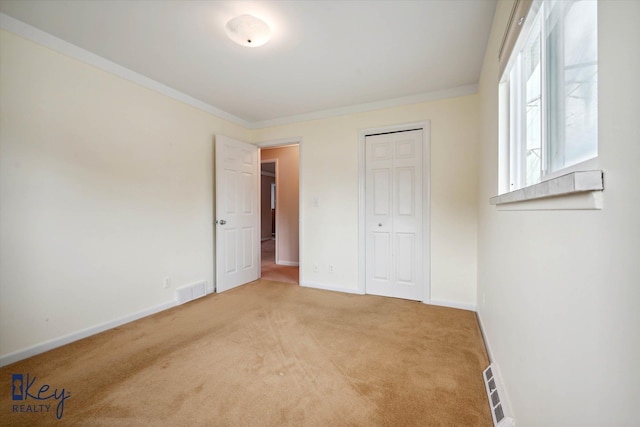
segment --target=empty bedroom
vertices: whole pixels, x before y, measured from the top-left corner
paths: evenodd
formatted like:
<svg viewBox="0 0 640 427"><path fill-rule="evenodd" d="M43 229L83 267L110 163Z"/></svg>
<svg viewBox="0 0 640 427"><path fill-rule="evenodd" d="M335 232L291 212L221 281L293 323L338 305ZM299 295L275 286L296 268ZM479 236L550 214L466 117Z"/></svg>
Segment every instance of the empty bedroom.
<svg viewBox="0 0 640 427"><path fill-rule="evenodd" d="M357 426L638 426L640 393L640 285L640 120L640 49L640 0L301 0L297 1L95 0L0 0L0 425Z"/></svg>

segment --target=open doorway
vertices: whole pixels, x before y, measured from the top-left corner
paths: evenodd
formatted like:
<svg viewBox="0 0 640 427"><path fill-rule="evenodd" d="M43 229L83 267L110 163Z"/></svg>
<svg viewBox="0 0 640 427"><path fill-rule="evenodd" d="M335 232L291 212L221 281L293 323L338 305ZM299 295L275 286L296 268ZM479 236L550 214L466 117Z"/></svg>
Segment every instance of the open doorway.
<svg viewBox="0 0 640 427"><path fill-rule="evenodd" d="M260 197L261 205L261 278L268 280L299 284L299 148L297 144L270 148L264 148L260 149L261 173Z"/></svg>

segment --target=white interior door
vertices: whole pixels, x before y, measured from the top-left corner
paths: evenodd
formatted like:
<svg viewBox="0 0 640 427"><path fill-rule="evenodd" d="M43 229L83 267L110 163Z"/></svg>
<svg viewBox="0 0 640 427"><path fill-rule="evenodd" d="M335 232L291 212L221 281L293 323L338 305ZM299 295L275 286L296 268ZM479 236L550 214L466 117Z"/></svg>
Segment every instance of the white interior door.
<svg viewBox="0 0 640 427"><path fill-rule="evenodd" d="M368 136L365 140L366 177L365 186L366 216L366 277L365 281L366 293L415 300L423 300L424 273L423 268L423 229L424 225L423 214L423 129Z"/></svg>
<svg viewBox="0 0 640 427"><path fill-rule="evenodd" d="M260 175L258 155L258 147L223 136L216 136L216 281L216 291L221 292L258 279L260 266L259 257L259 222L260 216L258 193Z"/></svg>

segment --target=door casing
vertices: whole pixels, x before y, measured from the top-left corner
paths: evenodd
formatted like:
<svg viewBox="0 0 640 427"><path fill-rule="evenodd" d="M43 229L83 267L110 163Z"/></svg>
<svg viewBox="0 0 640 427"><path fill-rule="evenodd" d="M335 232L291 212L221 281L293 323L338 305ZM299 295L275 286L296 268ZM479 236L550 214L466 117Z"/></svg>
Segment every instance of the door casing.
<svg viewBox="0 0 640 427"><path fill-rule="evenodd" d="M298 201L299 214L298 221L298 264L300 267L298 279L298 284L303 285L303 273L302 269L303 261L303 234L304 208L302 194L303 189L302 180L302 171L303 143L302 137L293 137L274 140L261 141L256 144L259 150L263 149L283 147L293 145L297 145L299 150L298 159L299 170L298 175L299 184ZM280 199L278 181L278 172L276 172L276 221L277 223L278 211L278 200ZM276 261L278 261L278 249L276 244ZM260 248L258 248L258 253L260 254ZM276 241L277 239L277 230L276 232Z"/></svg>

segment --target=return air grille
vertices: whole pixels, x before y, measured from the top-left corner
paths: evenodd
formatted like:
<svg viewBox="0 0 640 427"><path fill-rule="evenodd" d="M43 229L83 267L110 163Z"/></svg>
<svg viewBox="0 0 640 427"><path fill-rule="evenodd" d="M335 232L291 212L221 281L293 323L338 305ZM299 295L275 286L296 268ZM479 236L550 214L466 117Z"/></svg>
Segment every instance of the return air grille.
<svg viewBox="0 0 640 427"><path fill-rule="evenodd" d="M176 298L178 304L182 304L198 298L202 297L206 295L206 281L202 281L193 284L176 289Z"/></svg>
<svg viewBox="0 0 640 427"><path fill-rule="evenodd" d="M505 416L505 411L498 385L500 383L493 365L491 365L483 372L484 382L489 402L494 425L496 427L513 427L513 420L510 418Z"/></svg>

